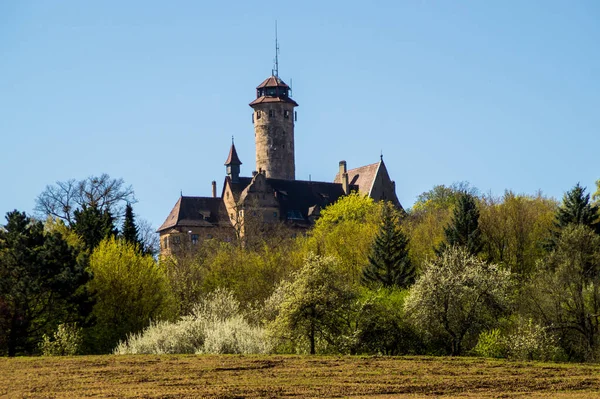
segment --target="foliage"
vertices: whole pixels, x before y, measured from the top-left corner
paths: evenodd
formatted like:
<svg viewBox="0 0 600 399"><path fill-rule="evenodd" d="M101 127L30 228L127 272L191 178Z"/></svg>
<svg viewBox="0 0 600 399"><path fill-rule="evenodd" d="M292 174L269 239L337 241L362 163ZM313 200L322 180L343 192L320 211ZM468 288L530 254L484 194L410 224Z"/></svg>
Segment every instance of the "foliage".
<svg viewBox="0 0 600 399"><path fill-rule="evenodd" d="M598 317L600 313L600 237L587 226L573 224L565 227L556 244L555 249L539 264L539 271L532 281L527 298L531 303L530 307L534 316L545 326L549 327L559 337L561 346L571 359L584 360L598 360L600 356L600 321Z"/></svg>
<svg viewBox="0 0 600 399"><path fill-rule="evenodd" d="M0 353L12 356L33 353L37 348L42 335L49 332L62 322L85 321L89 313L91 302L84 285L90 277L85 268L85 257L79 257L77 251L68 245L59 232L53 231L45 233L41 222L31 220L23 213L14 210L6 215L7 223L0 232Z"/></svg>
<svg viewBox="0 0 600 399"><path fill-rule="evenodd" d="M352 352L356 353L377 354L387 355L414 354L422 352L422 344L417 334L410 324L406 322L403 310L405 298L408 291L395 288L380 288L376 290L367 290L363 292L359 300L359 307L357 311L357 320L356 345Z"/></svg>
<svg viewBox="0 0 600 399"><path fill-rule="evenodd" d="M353 284L360 285L363 268L367 263L373 241L380 225L382 203L374 202L371 198L355 193L343 197L333 204L324 209L309 233L308 237L300 239L301 254L305 257L312 253L322 256L332 256L339 260L336 265L340 271L344 272Z"/></svg>
<svg viewBox="0 0 600 399"><path fill-rule="evenodd" d="M103 211L95 206L89 206L84 205L81 210L74 210L74 218L73 231L79 235L84 243L86 250L90 253L97 247L102 240L108 237L116 237L117 231L114 225L114 220L110 211Z"/></svg>
<svg viewBox="0 0 600 399"><path fill-rule="evenodd" d="M596 231L598 231L599 206L595 205L590 202L590 194L585 194L585 189L578 184L574 188L566 193L563 198L563 202L557 212L556 217L556 225L559 229L563 229L570 224L580 224L591 228Z"/></svg>
<svg viewBox="0 0 600 399"><path fill-rule="evenodd" d="M593 193L592 198L596 203L597 206L600 202L600 179L595 182L596 186L596 190L594 194Z"/></svg>
<svg viewBox="0 0 600 399"><path fill-rule="evenodd" d="M151 320L158 320L171 317L174 313L172 296L164 268L155 262L151 256L141 254L133 244L112 237L103 240L93 252L90 259L90 268L95 277L89 284L89 288L94 294L97 301L93 311L97 324L88 331L87 342L93 352L108 353L113 349L119 340L125 339L128 334L139 332L149 324Z"/></svg>
<svg viewBox="0 0 600 399"><path fill-rule="evenodd" d="M462 353L466 342L471 345L481 331L493 327L498 317L507 310L509 303L509 294L511 286L511 278L509 272L502 270L493 264L487 264L473 256L463 247L450 247L443 252L439 258L429 263L420 277L410 290L404 309L418 329L431 339L440 338L448 343L448 351L454 356Z"/></svg>
<svg viewBox="0 0 600 399"><path fill-rule="evenodd" d="M279 350L298 352L307 352L311 354L327 352L346 352L352 343L351 335L353 332L349 323L351 316L355 311L355 302L357 294L344 274L340 272L335 258L311 254L306 259L303 267L295 273L291 282L283 286L284 294L276 318L269 326L271 334L279 343Z"/></svg>
<svg viewBox="0 0 600 399"><path fill-rule="evenodd" d="M557 340L548 327L544 327L536 323L531 319L524 320L519 318L515 331L507 336L505 340L508 357L519 360L539 360L544 361L557 360L561 360L561 351L557 344Z"/></svg>
<svg viewBox="0 0 600 399"><path fill-rule="evenodd" d="M471 255L476 255L481 251L483 244L481 238L481 231L479 227L479 210L474 196L468 193L464 192L458 195L457 201L450 224L444 229L445 241L439 249L440 252L449 246L464 246Z"/></svg>
<svg viewBox="0 0 600 399"><path fill-rule="evenodd" d="M52 340L46 333L42 338L42 342L40 344L40 349L43 356L72 356L79 353L83 342L82 329L75 323L66 323L58 325L57 330L54 332Z"/></svg>
<svg viewBox="0 0 600 399"><path fill-rule="evenodd" d="M92 176L79 181L72 179L62 182L58 181L55 185L48 185L42 193L37 197L35 209L42 218L49 216L63 220L69 227L75 222L75 210L81 210L85 207L94 207L103 212L107 211L114 215L122 215L122 204L135 202L134 192L131 186L125 186L123 179L115 179L106 174L98 176Z"/></svg>
<svg viewBox="0 0 600 399"><path fill-rule="evenodd" d="M484 357L499 358L506 358L508 355L508 350L506 340L499 328L493 328L493 329L482 331L479 335L477 343L473 350L476 355Z"/></svg>
<svg viewBox="0 0 600 399"><path fill-rule="evenodd" d="M271 349L265 335L263 328L250 325L240 310L240 305L231 292L218 290L203 298L195 307L191 315L185 316L174 322L165 321L153 323L142 332L130 335L126 342L120 342L115 350L115 354L165 354L194 353L233 354L268 353Z"/></svg>
<svg viewBox="0 0 600 399"><path fill-rule="evenodd" d="M523 276L527 276L534 272L536 262L544 256L546 252L542 244L548 239L557 205L555 201L545 197L540 193L534 196L517 195L507 190L502 198L495 198L491 196L484 196L480 203L481 214L479 224L482 233L484 257L489 261L507 266L512 272Z"/></svg>
<svg viewBox="0 0 600 399"><path fill-rule="evenodd" d="M415 269L408 255L408 239L398 226L398 216L391 203L387 203L382 208L382 223L372 246L371 253L368 258L369 263L364 267L362 279L367 284L371 283L380 284L385 287L390 287L395 286L401 288L406 288L414 282L415 276Z"/></svg>
<svg viewBox="0 0 600 399"><path fill-rule="evenodd" d="M468 183L464 182L455 183L450 186L438 185L431 190L421 194L409 212L408 217L403 224L410 239L409 250L411 259L417 270L421 270L422 266L430 259L436 256L436 249L440 247L445 238L444 227L450 224L453 210L461 193L466 192L472 195L477 195L477 189L470 187Z"/></svg>
<svg viewBox="0 0 600 399"><path fill-rule="evenodd" d="M125 215L120 235L122 239L136 246L141 250L145 252L145 249L140 241L138 228L136 224L132 206L128 203L125 209Z"/></svg>

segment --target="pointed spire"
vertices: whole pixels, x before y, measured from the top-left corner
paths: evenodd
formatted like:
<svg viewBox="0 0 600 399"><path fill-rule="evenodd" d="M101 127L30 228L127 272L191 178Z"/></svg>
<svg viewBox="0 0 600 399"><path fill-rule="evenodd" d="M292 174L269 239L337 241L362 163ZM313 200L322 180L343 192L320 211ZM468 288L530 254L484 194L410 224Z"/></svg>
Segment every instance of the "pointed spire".
<svg viewBox="0 0 600 399"><path fill-rule="evenodd" d="M226 160L224 165L226 166L233 165L241 165L242 163L239 158L234 144L234 139L232 135L232 142L229 154L227 160Z"/></svg>

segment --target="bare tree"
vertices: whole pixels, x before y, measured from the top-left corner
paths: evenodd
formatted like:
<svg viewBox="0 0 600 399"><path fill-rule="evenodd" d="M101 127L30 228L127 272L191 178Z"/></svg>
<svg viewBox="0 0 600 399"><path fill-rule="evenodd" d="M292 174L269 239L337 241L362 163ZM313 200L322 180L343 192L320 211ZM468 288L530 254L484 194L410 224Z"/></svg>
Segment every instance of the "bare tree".
<svg viewBox="0 0 600 399"><path fill-rule="evenodd" d="M155 229L150 222L144 219L138 218L137 222L138 234L139 239L143 246L144 252L148 253L154 256L158 254L160 249L159 244L160 246L159 236Z"/></svg>
<svg viewBox="0 0 600 399"><path fill-rule="evenodd" d="M48 185L45 189L36 199L35 211L42 217L50 216L61 219L69 226L74 222L74 211L84 206L94 206L103 211L109 211L117 220L122 216L125 203L136 203L134 191L131 185L127 186L122 178L111 178L107 173L99 176L92 176L80 181L73 179L65 181L59 181L54 185Z"/></svg>

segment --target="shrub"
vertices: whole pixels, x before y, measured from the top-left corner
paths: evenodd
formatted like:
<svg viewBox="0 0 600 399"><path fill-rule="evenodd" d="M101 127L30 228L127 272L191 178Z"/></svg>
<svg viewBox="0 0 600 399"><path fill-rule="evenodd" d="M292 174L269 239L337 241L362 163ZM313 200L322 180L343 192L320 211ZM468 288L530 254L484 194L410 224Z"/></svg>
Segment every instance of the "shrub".
<svg viewBox="0 0 600 399"><path fill-rule="evenodd" d="M75 323L69 323L65 324L60 324L53 335L53 340L48 335L44 334L40 346L43 356L70 356L78 354L82 343L82 335L81 328Z"/></svg>
<svg viewBox="0 0 600 399"><path fill-rule="evenodd" d="M496 328L482 332L479 336L477 344L473 350L476 355L484 357L499 358L507 358L508 352L506 338L501 334L500 329Z"/></svg>
<svg viewBox="0 0 600 399"><path fill-rule="evenodd" d="M540 360L544 361L553 360L560 360L562 354L555 337L546 328L534 323L531 318L526 321L520 318L516 326L516 330L507 336L506 343L509 358L521 360Z"/></svg>
<svg viewBox="0 0 600 399"><path fill-rule="evenodd" d="M232 354L266 353L270 351L270 345L266 340L263 328L251 325L241 313L239 309L239 303L229 291L217 290L196 304L191 315L183 317L177 322L161 322L153 323L142 332L130 335L125 342L120 342L114 352L116 354L186 354L199 353Z"/></svg>

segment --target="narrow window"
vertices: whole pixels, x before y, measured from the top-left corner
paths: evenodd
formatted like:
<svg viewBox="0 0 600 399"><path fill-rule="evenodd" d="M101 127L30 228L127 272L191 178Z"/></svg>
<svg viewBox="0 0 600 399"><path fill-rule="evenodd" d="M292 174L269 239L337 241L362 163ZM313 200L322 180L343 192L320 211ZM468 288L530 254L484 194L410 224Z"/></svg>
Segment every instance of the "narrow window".
<svg viewBox="0 0 600 399"><path fill-rule="evenodd" d="M269 110L269 117L273 117L274 115L274 114L273 110Z"/></svg>
<svg viewBox="0 0 600 399"><path fill-rule="evenodd" d="M261 119L261 111L259 110L257 111L256 112L256 119Z"/></svg>
<svg viewBox="0 0 600 399"><path fill-rule="evenodd" d="M284 112L284 117L285 119L289 119L289 112L290 111L286 110Z"/></svg>
<svg viewBox="0 0 600 399"><path fill-rule="evenodd" d="M192 244L196 245L198 242L199 238L198 234L192 234L191 237Z"/></svg>

